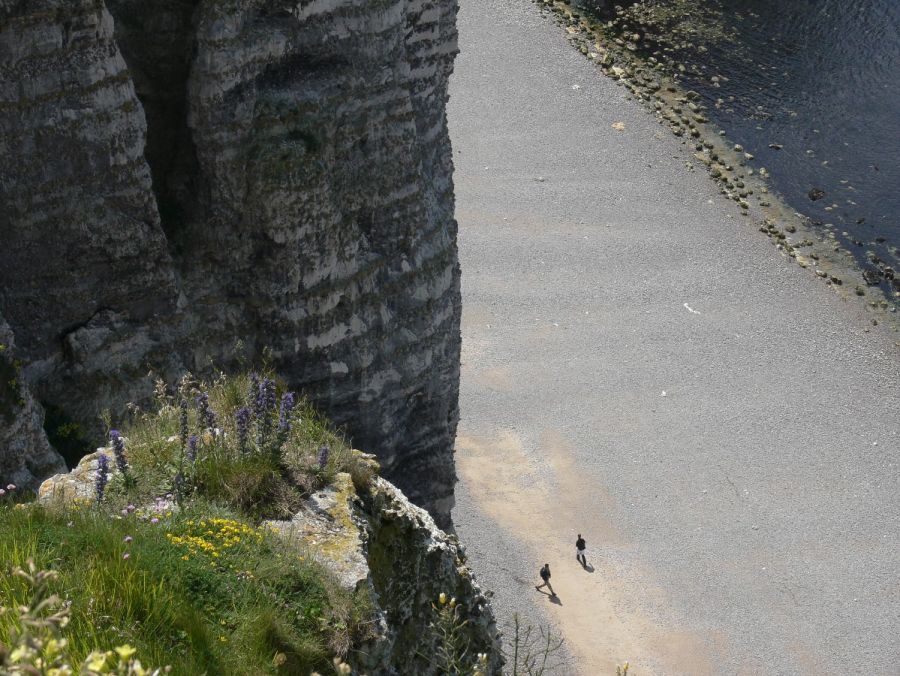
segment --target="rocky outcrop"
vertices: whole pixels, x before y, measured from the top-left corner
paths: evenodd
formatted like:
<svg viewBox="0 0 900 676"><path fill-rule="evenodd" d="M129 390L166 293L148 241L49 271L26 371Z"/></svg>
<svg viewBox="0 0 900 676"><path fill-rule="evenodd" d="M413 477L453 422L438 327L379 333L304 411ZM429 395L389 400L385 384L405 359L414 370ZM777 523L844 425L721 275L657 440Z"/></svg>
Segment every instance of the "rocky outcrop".
<svg viewBox="0 0 900 676"><path fill-rule="evenodd" d="M11 330L0 316L0 475L3 487L10 483L25 489L36 488L37 480L49 474L64 470L62 457L51 448L43 429L43 410L36 404L22 378Z"/></svg>
<svg viewBox="0 0 900 676"><path fill-rule="evenodd" d="M601 16L607 16L612 15L615 5L626 6L634 3L634 0L571 0L570 4L576 8L589 10L595 12Z"/></svg>
<svg viewBox="0 0 900 676"><path fill-rule="evenodd" d="M332 486L312 496L307 506L288 522L269 522L270 528L289 538L335 573L349 589L366 588L372 593L377 616L377 637L357 652L355 662L362 673L393 674L435 674L440 672L434 659L440 638L432 626L440 593L457 600L472 654L483 652L491 656L487 673L500 673L501 662L500 641L489 602L466 565L464 551L456 540L439 529L425 511L411 504L395 486L377 476L360 496L348 474L340 474Z"/></svg>
<svg viewBox="0 0 900 676"><path fill-rule="evenodd" d="M356 444L377 453L387 475L446 526L453 501L452 443L457 419L460 303L450 148L445 119L447 84L456 50L455 0L166 0L150 3L133 0L0 1L0 132L4 162L0 168L0 308L16 335L33 392L73 420L93 425L98 411L149 395L151 369L171 379L179 372L255 360L266 350L279 373L347 431Z"/></svg>
<svg viewBox="0 0 900 676"><path fill-rule="evenodd" d="M347 590L370 593L373 607L372 635L365 645L353 646L349 660L359 673L394 675L415 674L425 676L444 673L435 657L442 638L434 626L441 593L455 602L470 661L477 652L489 655L485 673L500 675L503 664L500 639L489 600L466 565L465 552L455 537L440 530L427 512L409 502L400 489L376 475L358 492L349 473L339 473L332 484L311 496L291 520L266 522L266 527L333 572ZM41 485L38 496L45 505L93 503L98 452L84 457L78 467L70 473L53 476ZM110 477L118 471L111 465Z"/></svg>

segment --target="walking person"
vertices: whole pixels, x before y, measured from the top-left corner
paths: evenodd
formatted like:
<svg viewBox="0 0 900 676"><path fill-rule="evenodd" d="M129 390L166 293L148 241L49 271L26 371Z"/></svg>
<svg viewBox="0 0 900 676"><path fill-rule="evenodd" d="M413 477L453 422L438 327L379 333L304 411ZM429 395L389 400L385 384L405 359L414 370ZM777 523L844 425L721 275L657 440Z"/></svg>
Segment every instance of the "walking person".
<svg viewBox="0 0 900 676"><path fill-rule="evenodd" d="M584 539L581 534L578 534L578 537L576 541L576 558L585 569L587 566L585 553L586 549L586 543Z"/></svg>
<svg viewBox="0 0 900 676"><path fill-rule="evenodd" d="M556 596L554 591L550 583L551 572L550 571L549 563L545 563L543 567L540 570L540 576L544 583L535 587L537 591L546 586L549 590L552 597Z"/></svg>

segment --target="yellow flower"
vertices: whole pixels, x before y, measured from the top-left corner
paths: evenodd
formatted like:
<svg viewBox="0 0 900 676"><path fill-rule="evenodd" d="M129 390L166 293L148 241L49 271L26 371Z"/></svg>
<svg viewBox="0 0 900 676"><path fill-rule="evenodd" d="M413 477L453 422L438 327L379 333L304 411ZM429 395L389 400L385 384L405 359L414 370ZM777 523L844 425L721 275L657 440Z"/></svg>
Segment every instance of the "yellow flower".
<svg viewBox="0 0 900 676"><path fill-rule="evenodd" d="M104 669L108 659L108 654L101 651L93 651L88 657L85 663L88 669L99 672Z"/></svg>
<svg viewBox="0 0 900 676"><path fill-rule="evenodd" d="M115 648L115 652L119 655L120 659L128 661L127 660L136 653L136 649L127 644L122 646Z"/></svg>
<svg viewBox="0 0 900 676"><path fill-rule="evenodd" d="M447 597L445 593L441 591L438 598L439 602L441 605L445 605L447 602Z"/></svg>

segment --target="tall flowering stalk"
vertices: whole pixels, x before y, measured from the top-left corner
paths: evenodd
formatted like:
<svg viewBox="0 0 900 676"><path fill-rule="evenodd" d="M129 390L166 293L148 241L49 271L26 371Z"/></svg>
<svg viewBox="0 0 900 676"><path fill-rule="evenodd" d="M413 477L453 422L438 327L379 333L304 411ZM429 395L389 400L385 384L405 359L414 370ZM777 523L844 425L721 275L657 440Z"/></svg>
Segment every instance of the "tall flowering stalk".
<svg viewBox="0 0 900 676"><path fill-rule="evenodd" d="M326 445L324 445L319 448L317 458L318 465L320 470L324 471L327 465L329 457L330 451L329 447Z"/></svg>
<svg viewBox="0 0 900 676"><path fill-rule="evenodd" d="M260 396L260 382L258 374L254 373L250 373L250 386L247 401L253 408L252 412L257 419L260 417L262 406L262 400Z"/></svg>
<svg viewBox="0 0 900 676"><path fill-rule="evenodd" d="M187 460L191 463L195 463L197 456L197 452L199 444L199 437L195 434L191 434L188 440L187 451Z"/></svg>
<svg viewBox="0 0 900 676"><path fill-rule="evenodd" d="M276 406L276 385L274 380L266 378L261 385L261 394L263 398L263 403L264 409L268 412L273 412Z"/></svg>
<svg viewBox="0 0 900 676"><path fill-rule="evenodd" d="M212 430L216 427L217 417L215 413L209 406L209 397L207 393L204 392L197 396L196 401L198 412L198 418L202 427Z"/></svg>
<svg viewBox="0 0 900 676"><path fill-rule="evenodd" d="M128 477L129 466L125 454L125 447L124 440L119 431L114 429L110 431L110 438L112 445L115 462L118 469L124 477Z"/></svg>
<svg viewBox="0 0 900 676"><path fill-rule="evenodd" d="M286 434L290 432L291 426L290 416L296 404L295 394L292 392L287 392L282 395L279 416L279 431Z"/></svg>
<svg viewBox="0 0 900 676"><path fill-rule="evenodd" d="M97 473L95 481L95 487L96 499L98 504L102 503L104 498L105 489L108 482L109 468L109 463L108 458L105 453L101 453L98 458L98 464Z"/></svg>
<svg viewBox="0 0 900 676"><path fill-rule="evenodd" d="M186 399L182 398L179 403L180 407L180 438L182 450L186 447L188 440L189 433L188 414L188 404Z"/></svg>
<svg viewBox="0 0 900 676"><path fill-rule="evenodd" d="M245 406L237 410L235 414L238 442L239 447L241 454L246 454L248 450L248 443L249 429L251 417L251 412L249 408Z"/></svg>
<svg viewBox="0 0 900 676"><path fill-rule="evenodd" d="M266 378L260 384L257 398L256 409L258 443L260 447L264 446L269 440L272 423L272 416L276 407L276 386L273 380Z"/></svg>

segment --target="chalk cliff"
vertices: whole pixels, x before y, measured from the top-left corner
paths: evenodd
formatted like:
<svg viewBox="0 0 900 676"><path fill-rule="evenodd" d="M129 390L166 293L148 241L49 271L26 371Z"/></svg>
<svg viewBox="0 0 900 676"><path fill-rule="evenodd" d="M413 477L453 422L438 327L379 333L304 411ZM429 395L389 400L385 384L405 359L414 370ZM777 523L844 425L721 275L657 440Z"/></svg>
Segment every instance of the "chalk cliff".
<svg viewBox="0 0 900 676"><path fill-rule="evenodd" d="M450 147L445 118L448 80L457 51L454 0L0 0L0 311L14 335L24 377L38 401L89 428L99 411L150 394L150 369L167 376L260 358L265 349L280 374L347 430L356 446L378 454L384 474L446 527L453 499L452 445L457 419L460 302ZM0 447L0 456L35 457L47 450Z"/></svg>

